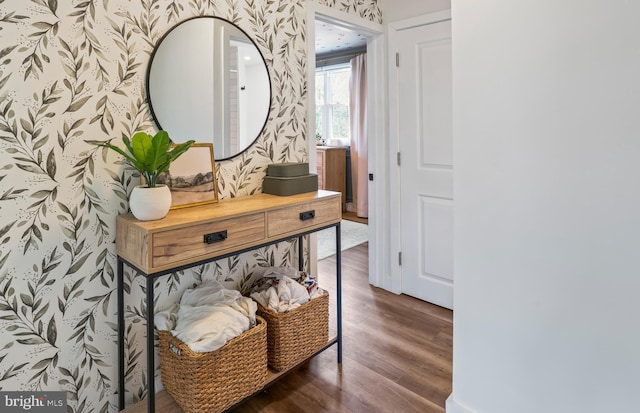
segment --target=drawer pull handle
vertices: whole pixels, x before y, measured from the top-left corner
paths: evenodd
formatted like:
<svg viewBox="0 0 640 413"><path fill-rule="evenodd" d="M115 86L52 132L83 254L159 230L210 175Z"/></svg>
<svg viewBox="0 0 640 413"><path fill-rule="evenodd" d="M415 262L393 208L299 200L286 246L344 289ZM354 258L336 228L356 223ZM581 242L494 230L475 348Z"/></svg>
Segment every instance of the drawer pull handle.
<svg viewBox="0 0 640 413"><path fill-rule="evenodd" d="M220 242L226 240L228 236L227 234L227 230L223 230L223 231L214 232L214 233L205 234L204 237L204 242L207 244L212 244L218 242Z"/></svg>
<svg viewBox="0 0 640 413"><path fill-rule="evenodd" d="M315 218L315 210L310 210L312 211L308 211L302 212L300 214L300 220L303 221L304 221Z"/></svg>

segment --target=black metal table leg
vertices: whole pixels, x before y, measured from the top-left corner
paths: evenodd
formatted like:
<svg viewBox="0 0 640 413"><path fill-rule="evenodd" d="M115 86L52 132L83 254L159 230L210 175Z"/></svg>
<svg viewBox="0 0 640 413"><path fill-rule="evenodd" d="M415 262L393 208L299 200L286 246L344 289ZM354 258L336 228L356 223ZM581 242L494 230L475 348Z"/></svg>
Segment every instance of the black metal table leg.
<svg viewBox="0 0 640 413"><path fill-rule="evenodd" d="M299 271L303 271L304 269L304 265L303 246L303 236L299 236L301 237L298 237L298 255L299 267Z"/></svg>
<svg viewBox="0 0 640 413"><path fill-rule="evenodd" d="M125 406L125 362L124 358L125 352L125 325L124 302L124 287L123 262L118 256L117 261L117 305L118 313L117 317L118 321L118 364L119 380L118 384L119 402L119 410L123 410Z"/></svg>
<svg viewBox="0 0 640 413"><path fill-rule="evenodd" d="M341 225L339 222L336 226L336 295L337 317L337 347L338 363L342 363L342 302L341 279Z"/></svg>
<svg viewBox="0 0 640 413"><path fill-rule="evenodd" d="M148 412L151 413L155 412L155 380L154 341L154 277L147 274L146 291L146 298L147 338L147 372L148 390L147 394L148 404Z"/></svg>

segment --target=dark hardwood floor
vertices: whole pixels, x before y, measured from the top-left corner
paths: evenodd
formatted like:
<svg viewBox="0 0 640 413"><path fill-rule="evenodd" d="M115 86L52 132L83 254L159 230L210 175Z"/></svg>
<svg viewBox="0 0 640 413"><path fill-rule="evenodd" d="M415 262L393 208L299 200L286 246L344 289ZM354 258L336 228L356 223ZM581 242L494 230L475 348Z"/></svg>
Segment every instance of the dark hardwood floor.
<svg viewBox="0 0 640 413"><path fill-rule="evenodd" d="M336 363L336 346L332 347L283 377L267 388L236 407L233 412L293 413L338 412L421 412L444 412L445 401L451 391L452 359L452 311L403 295L398 295L370 286L368 282L368 244L363 244L342 253L343 275L343 362L341 366ZM320 284L332 294L335 287L335 256L319 261ZM331 302L330 309L334 308L336 302ZM335 293L330 296L335 300Z"/></svg>

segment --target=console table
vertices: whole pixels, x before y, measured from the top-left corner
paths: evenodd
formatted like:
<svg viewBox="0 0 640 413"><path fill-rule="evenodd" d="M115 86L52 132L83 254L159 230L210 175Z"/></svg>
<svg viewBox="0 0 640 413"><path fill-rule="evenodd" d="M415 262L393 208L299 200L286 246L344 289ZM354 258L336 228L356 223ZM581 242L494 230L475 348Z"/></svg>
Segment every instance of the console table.
<svg viewBox="0 0 640 413"><path fill-rule="evenodd" d="M336 306L337 332L319 352L337 343L338 363L342 361L341 275L340 228L342 204L340 192L320 191L282 197L268 194L262 194L222 200L214 204L172 210L165 218L155 221L139 221L130 214L120 215L116 220L117 279L118 303L119 401L120 410L124 409L125 397L125 355L124 340L125 328L124 305L124 263L146 277L146 303L147 379L148 383L147 402L147 412L155 412L154 307L154 279L181 270L283 241L298 238L299 268L303 270L303 236L327 228L336 227ZM279 377L286 372L270 372L266 385Z"/></svg>

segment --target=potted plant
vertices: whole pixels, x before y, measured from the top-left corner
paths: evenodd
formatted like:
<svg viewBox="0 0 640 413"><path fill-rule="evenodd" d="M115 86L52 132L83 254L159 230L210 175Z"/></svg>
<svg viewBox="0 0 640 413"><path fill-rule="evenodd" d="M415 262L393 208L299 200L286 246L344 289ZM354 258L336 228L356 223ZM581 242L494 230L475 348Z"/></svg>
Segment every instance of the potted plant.
<svg viewBox="0 0 640 413"><path fill-rule="evenodd" d="M131 211L138 220L152 220L164 218L171 206L171 193L167 185L158 183L158 177L169 169L171 163L189 149L195 141L191 140L177 145L173 145L166 131L160 130L153 137L145 132L136 132L131 139L123 136L123 141L126 151L108 142L100 145L112 149L124 157L141 175L144 183L135 187L132 192L129 201Z"/></svg>

